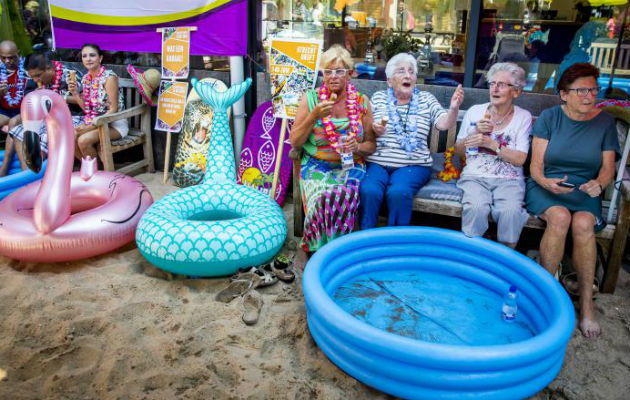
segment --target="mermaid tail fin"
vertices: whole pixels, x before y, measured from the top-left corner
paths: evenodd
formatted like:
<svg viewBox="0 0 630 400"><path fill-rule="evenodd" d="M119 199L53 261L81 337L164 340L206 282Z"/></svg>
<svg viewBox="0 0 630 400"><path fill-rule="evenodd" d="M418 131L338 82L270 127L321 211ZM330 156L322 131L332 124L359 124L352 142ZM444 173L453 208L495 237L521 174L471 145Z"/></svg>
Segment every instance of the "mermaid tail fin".
<svg viewBox="0 0 630 400"><path fill-rule="evenodd" d="M228 108L242 97L249 88L252 82L252 78L247 78L243 83L231 86L226 92L219 92L214 89L212 83L198 81L196 78L192 78L191 83L203 101L211 106L215 112L226 112Z"/></svg>

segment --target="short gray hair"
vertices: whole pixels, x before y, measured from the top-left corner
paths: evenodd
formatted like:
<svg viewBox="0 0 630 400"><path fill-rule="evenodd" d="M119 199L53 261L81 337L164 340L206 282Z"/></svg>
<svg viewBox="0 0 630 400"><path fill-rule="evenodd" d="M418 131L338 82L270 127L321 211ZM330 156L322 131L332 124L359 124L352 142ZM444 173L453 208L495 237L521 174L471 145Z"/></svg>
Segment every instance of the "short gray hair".
<svg viewBox="0 0 630 400"><path fill-rule="evenodd" d="M385 70L386 76L388 79L392 77L396 69L400 64L404 63L408 63L412 65L415 74L417 75L418 71L417 62L415 58L411 54L407 53L399 53L392 57L387 63Z"/></svg>
<svg viewBox="0 0 630 400"><path fill-rule="evenodd" d="M495 74L500 71L504 71L509 73L512 77L513 81L513 85L517 86L517 89L521 89L525 86L526 75L524 69L514 63L510 62L502 62L493 64L486 74L486 79L489 83Z"/></svg>

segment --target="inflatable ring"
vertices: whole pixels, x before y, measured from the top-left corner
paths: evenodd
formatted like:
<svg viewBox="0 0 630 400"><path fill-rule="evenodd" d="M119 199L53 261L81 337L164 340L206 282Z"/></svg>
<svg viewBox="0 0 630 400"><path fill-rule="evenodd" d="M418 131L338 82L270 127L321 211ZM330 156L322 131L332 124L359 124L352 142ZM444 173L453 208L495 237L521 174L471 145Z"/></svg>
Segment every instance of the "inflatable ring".
<svg viewBox="0 0 630 400"><path fill-rule="evenodd" d="M0 200L1 200L21 187L25 185L38 180L42 178L44 175L47 163L44 163L41 170L37 173L27 170L21 171L19 162L16 156L10 165L9 175L0 178ZM4 156L4 151L0 151L0 163L2 163Z"/></svg>
<svg viewBox="0 0 630 400"><path fill-rule="evenodd" d="M554 379L562 367L565 351L574 328L575 316L570 299L556 280L532 260L504 246L481 238L471 239L458 232L426 227L382 228L352 233L327 244L310 259L305 269L303 283L308 325L314 339L323 352L341 369L366 384L398 397L413 399L445 399L466 398L487 399L526 398L541 390ZM475 285L497 300L492 312L500 325L501 299L511 284L518 287L518 316L527 320L533 328L529 338L512 343L496 345L447 344L415 339L367 324L360 313L349 313L338 304L337 290L345 284L355 285L361 277L392 276L402 270L415 272L418 280L425 280L424 273L434 277L431 284L444 277L453 277ZM374 296L369 296L370 312L382 319L389 317L381 313ZM450 298L445 304L454 309L459 309L457 299ZM484 309L477 309L476 313L489 313ZM435 315L443 315L442 310L435 310ZM470 332L471 337L480 333Z"/></svg>
<svg viewBox="0 0 630 400"><path fill-rule="evenodd" d="M72 173L74 158L74 131L68 106L61 96L51 90L37 90L27 95L22 102L22 118L25 129L25 137L36 137L45 121L50 140L48 158L50 165L41 182L34 182L12 193L0 203L0 254L16 259L31 262L56 262L80 259L108 252L133 241L136 226L143 212L153 201L152 196L144 185L136 179L117 173L96 171L96 159L84 158L80 172ZM36 152L27 152L39 157L38 143ZM36 143L26 139L24 143Z"/></svg>
<svg viewBox="0 0 630 400"><path fill-rule="evenodd" d="M168 195L151 206L141 219L136 232L136 242L141 253L150 262L158 267L174 273L199 276L219 276L233 274L241 267L261 264L273 257L283 245L287 232L286 222L282 210L273 199L251 188L236 184L235 162L232 147L231 134L226 110L244 94L251 84L251 78L225 92L217 92L209 85L193 80L193 84L200 97L213 107L212 132L203 184L181 189Z"/></svg>

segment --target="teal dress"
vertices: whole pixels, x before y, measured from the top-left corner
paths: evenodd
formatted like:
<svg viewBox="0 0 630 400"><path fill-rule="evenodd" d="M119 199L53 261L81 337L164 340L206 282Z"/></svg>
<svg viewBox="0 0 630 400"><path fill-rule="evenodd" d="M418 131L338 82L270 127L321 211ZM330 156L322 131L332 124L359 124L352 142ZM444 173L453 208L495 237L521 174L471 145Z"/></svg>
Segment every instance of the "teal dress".
<svg viewBox="0 0 630 400"><path fill-rule="evenodd" d="M567 194L555 194L546 190L529 177L527 182L526 197L526 206L529 212L535 215L542 215L550 206L562 206L573 212L580 211L586 211L592 213L596 218L596 232L606 227L601 214L601 196L593 198L576 188L582 184L597 177L602 165L602 151L615 151L618 156L620 152L616 127L614 118L605 112L601 112L595 117L588 121L575 121L566 116L560 105L542 112L534 126L532 135L549 141L544 157L544 173L547 178L561 178L567 176L567 181L576 185L575 189Z"/></svg>

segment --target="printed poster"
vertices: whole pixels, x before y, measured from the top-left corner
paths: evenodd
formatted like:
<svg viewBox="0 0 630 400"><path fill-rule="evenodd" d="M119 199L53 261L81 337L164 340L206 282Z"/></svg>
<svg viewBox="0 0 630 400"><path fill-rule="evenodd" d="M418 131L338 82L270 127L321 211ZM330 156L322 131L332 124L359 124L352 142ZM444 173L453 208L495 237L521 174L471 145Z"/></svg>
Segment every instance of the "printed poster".
<svg viewBox="0 0 630 400"><path fill-rule="evenodd" d="M305 91L314 88L316 83L322 44L320 40L296 39L272 39L270 46L270 74L272 101L274 112L274 117L294 119L296 114L300 99Z"/></svg>
<svg viewBox="0 0 630 400"><path fill-rule="evenodd" d="M187 26L197 27L190 49L192 55L234 56L247 54L247 10L248 0L107 0L48 0L55 47L76 49L87 43L96 43L104 50L161 53L161 38L156 32L156 28Z"/></svg>
<svg viewBox="0 0 630 400"><path fill-rule="evenodd" d="M155 129L164 131L177 132L181 131L186 101L186 97L188 90L188 82L165 81L161 81L159 94L158 107Z"/></svg>
<svg viewBox="0 0 630 400"><path fill-rule="evenodd" d="M162 28L162 79L186 79L189 74L190 33L189 27Z"/></svg>

